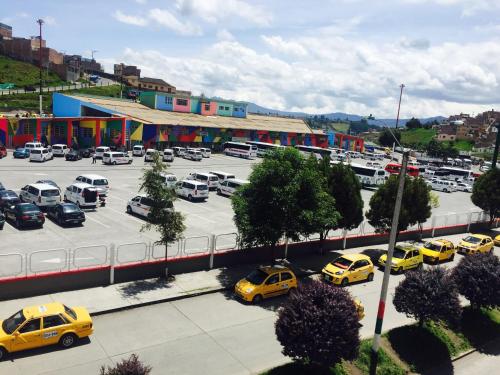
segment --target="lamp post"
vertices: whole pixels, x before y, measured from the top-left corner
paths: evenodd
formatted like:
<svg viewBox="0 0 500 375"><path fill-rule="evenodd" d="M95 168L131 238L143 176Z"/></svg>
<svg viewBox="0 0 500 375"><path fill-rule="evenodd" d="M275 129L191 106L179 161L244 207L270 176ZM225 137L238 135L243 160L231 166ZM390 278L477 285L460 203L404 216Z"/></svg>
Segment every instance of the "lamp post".
<svg viewBox="0 0 500 375"><path fill-rule="evenodd" d="M43 90L42 81L42 26L44 23L43 19L39 19L36 21L39 25L39 92L39 112L41 116L43 111L42 106L42 88Z"/></svg>
<svg viewBox="0 0 500 375"><path fill-rule="evenodd" d="M498 120L495 125L497 134L496 139L494 151L492 159L492 169L496 168L500 143L500 123Z"/></svg>
<svg viewBox="0 0 500 375"><path fill-rule="evenodd" d="M406 85L402 84L400 86L400 94L398 107L396 123L396 130L398 127L400 111L400 108L402 96L403 89L405 86Z"/></svg>

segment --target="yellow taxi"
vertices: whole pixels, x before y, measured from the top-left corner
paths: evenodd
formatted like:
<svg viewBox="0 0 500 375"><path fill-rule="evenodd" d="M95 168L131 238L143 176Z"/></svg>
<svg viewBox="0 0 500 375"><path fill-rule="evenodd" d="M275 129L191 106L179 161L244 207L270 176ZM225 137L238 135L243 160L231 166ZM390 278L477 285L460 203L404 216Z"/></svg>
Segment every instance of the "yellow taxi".
<svg viewBox="0 0 500 375"><path fill-rule="evenodd" d="M369 257L363 254L347 254L339 257L325 266L322 270L322 275L324 280L337 285L345 286L350 283L367 280L372 282L374 275L373 271L374 267Z"/></svg>
<svg viewBox="0 0 500 375"><path fill-rule="evenodd" d="M498 235L494 238L494 243L496 246L500 246L500 234Z"/></svg>
<svg viewBox="0 0 500 375"><path fill-rule="evenodd" d="M294 273L289 269L285 267L277 265L272 266L262 266L253 271L247 276L238 282L235 286L235 291L236 295L245 301L249 302L258 303L267 298L289 293L291 291L297 288L297 279Z"/></svg>
<svg viewBox="0 0 500 375"><path fill-rule="evenodd" d="M493 248L494 244L492 239L490 236L479 234L471 234L466 237L462 239L459 243L457 247L457 252L464 255L478 253L476 252L485 253L490 252Z"/></svg>
<svg viewBox="0 0 500 375"><path fill-rule="evenodd" d="M412 245L404 244L396 245L394 249L391 267L391 271L394 271L395 273L399 273L409 269L422 267L423 261L423 257L421 251L416 247ZM385 267L386 262L387 258L387 254L383 254L379 259L379 267Z"/></svg>
<svg viewBox="0 0 500 375"><path fill-rule="evenodd" d="M454 258L455 252L455 248L452 242L448 240L444 239L437 239L426 242L422 248L420 249L422 253L424 262L433 263L435 264L441 261L450 260L451 262Z"/></svg>
<svg viewBox="0 0 500 375"><path fill-rule="evenodd" d="M54 344L58 344L64 348L68 348L75 344L77 340L88 336L93 333L93 322L87 310L82 307L69 308L61 303L49 303L45 304L27 307L17 312L10 317L0 322L0 361L4 358L7 353L20 351Z"/></svg>

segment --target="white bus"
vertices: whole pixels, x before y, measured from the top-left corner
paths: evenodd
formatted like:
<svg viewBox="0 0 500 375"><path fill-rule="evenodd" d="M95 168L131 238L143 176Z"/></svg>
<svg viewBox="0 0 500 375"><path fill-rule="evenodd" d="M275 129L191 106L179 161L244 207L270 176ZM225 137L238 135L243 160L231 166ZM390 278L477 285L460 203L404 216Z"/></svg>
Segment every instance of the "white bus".
<svg viewBox="0 0 500 375"><path fill-rule="evenodd" d="M224 154L231 156L241 157L249 159L255 158L257 154L257 147L249 144L237 142L226 142L223 146L223 150Z"/></svg>
<svg viewBox="0 0 500 375"><path fill-rule="evenodd" d="M297 145L295 146L304 156L309 157L312 153L317 159L328 158L331 160L337 160L336 156L337 154L334 150L313 146Z"/></svg>
<svg viewBox="0 0 500 375"><path fill-rule="evenodd" d="M435 173L435 177L437 177L455 181L460 180L465 180L469 181L474 178L473 177L473 172L470 170L463 169L459 168L447 167L440 167Z"/></svg>
<svg viewBox="0 0 500 375"><path fill-rule="evenodd" d="M256 149L256 154L258 157L262 157L270 150L279 149L285 147L280 145L271 143L252 141L247 141L246 143L251 145L256 146L257 150Z"/></svg>
<svg viewBox="0 0 500 375"><path fill-rule="evenodd" d="M384 184L387 179L388 179L389 173L385 171L382 167L369 167L354 163L348 164L354 172L358 178L360 182L363 187L373 187Z"/></svg>

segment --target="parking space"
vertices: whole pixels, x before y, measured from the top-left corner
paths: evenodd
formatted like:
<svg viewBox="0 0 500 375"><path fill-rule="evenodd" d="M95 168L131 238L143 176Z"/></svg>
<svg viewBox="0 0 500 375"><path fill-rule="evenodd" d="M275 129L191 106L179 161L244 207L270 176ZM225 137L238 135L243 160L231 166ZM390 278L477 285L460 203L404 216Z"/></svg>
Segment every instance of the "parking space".
<svg viewBox="0 0 500 375"><path fill-rule="evenodd" d="M26 160L8 157L0 161L0 180L6 188L18 191L21 187L40 179L49 179L55 181L63 190L80 174L100 174L109 180L110 190L105 206L86 211L86 220L83 226L71 227L62 227L47 218L43 229L18 229L7 223L0 235L2 239L0 254L17 253L30 253L40 250L56 250L47 255L46 259L39 255L41 266L32 272L40 272L57 269L64 266L65 259L57 255L57 249L78 248L71 267L82 267L89 264L96 265L108 256L100 252L101 247L88 248L88 246L131 243L151 243L159 238L154 231L140 231L145 219L125 213L127 201L138 194L142 172L147 165L142 157L135 157L132 165L105 166L99 161L93 165L91 159L84 159L74 162L65 161L62 157L43 163L31 163ZM217 236L216 249L231 248L235 245L235 229L230 199L218 195L212 190L206 202L193 202L180 198L175 203L175 208L186 215L186 241L169 249L169 254L194 254L207 250L209 236L213 234ZM169 172L174 173L180 180L192 172L222 171L234 174L238 178L247 179L254 164L260 161L235 158L217 154L200 162L177 158L169 166ZM440 200L440 206L432 211L435 216L457 213L463 213L479 210L470 202L470 193L459 192L451 193L437 192ZM121 261L132 261L140 258L142 251L137 247L126 252L122 248ZM466 220L467 214L462 214L463 217L452 219L436 218L437 225L454 224ZM373 191L363 189L362 194L366 212ZM18 260L13 257L2 257L2 264L18 265ZM165 253L161 246L154 249L153 256L160 257ZM355 163L366 164L365 160L353 159Z"/></svg>

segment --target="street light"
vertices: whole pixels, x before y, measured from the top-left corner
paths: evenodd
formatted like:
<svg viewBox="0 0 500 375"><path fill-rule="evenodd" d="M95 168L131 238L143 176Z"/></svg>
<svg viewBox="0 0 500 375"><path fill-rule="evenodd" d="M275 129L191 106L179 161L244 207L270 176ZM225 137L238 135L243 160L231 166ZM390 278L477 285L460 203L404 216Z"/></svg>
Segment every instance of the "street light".
<svg viewBox="0 0 500 375"><path fill-rule="evenodd" d="M492 161L492 169L493 171L495 167L496 168L500 143L500 123L498 120L495 125L497 134L496 139L494 151Z"/></svg>

